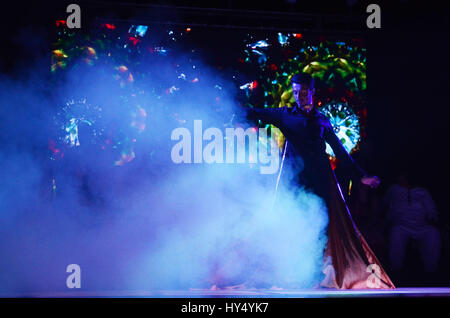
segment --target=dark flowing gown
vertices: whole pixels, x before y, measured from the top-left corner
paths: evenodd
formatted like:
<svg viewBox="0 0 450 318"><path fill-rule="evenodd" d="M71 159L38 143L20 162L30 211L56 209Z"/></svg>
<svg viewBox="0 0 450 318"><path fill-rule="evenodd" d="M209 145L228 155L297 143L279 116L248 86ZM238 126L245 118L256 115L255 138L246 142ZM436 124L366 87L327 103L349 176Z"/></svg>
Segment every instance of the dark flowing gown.
<svg viewBox="0 0 450 318"><path fill-rule="evenodd" d="M323 199L327 206L329 221L327 231L328 239L324 254L323 272L326 278L319 284L323 287L341 289L396 288L393 284L373 252L355 225L325 150L326 146L325 142L329 144L340 163L351 176L358 180L367 175L356 163L347 152L334 132L333 128L327 117L314 108L309 114L303 113L299 107L283 108L250 109L246 116L251 119L259 119L264 122L272 124L279 128L288 141L286 152L286 161L298 171L293 179L288 181L311 191Z"/></svg>

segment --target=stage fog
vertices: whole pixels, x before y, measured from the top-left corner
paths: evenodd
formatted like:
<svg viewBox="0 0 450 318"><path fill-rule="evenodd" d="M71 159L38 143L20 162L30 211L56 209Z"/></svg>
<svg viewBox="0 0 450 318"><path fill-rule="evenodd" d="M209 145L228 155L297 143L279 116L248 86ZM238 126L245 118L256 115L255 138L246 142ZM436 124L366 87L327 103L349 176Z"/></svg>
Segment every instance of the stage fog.
<svg viewBox="0 0 450 318"><path fill-rule="evenodd" d="M266 155L277 155L278 168L272 173L260 173L263 163L246 158L245 162L174 162L171 153L177 142L170 137L175 128L186 128L194 136L194 120L201 120L204 128L216 128L225 134L227 128L257 128L257 123L245 120L242 97L254 85L251 75L215 67L205 52L185 45L171 45L196 30L165 30L159 33L127 25L124 38L119 27L104 24L94 33L117 41L109 45L91 39L92 44L77 34L78 48L54 48L52 64L40 57L35 67L19 71L13 79L2 75L0 89L1 142L0 233L0 293L26 295L42 292L67 291L68 264L79 264L81 271L81 291L209 289L241 285L247 288L312 288L321 281L323 256L326 240L327 212L321 199L301 188L277 187L283 148L274 147ZM259 63L265 47L256 37L252 46L246 47ZM285 164L281 174L293 174ZM267 144L259 142L260 151ZM268 137L275 137L273 128ZM209 142L202 140L204 148Z"/></svg>

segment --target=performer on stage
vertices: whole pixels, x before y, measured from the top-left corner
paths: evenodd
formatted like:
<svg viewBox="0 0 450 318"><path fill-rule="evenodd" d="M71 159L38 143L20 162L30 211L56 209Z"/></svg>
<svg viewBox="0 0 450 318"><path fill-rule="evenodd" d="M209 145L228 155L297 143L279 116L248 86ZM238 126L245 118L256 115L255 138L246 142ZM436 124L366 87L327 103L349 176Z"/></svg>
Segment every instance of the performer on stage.
<svg viewBox="0 0 450 318"><path fill-rule="evenodd" d="M362 183L373 188L378 186L380 182L376 176L369 176L356 164L347 152L334 132L328 118L319 112L313 105L314 85L314 79L308 74L301 73L293 76L291 81L296 105L290 108L254 109L248 110L248 117L252 119L259 119L266 123L270 123L278 127L287 139L286 155L290 163L300 171L290 183L294 186L303 186L323 199L328 209L329 223L327 231L328 240L324 255L324 264L323 271L326 277L321 283L322 287L342 289L377 288L395 288L379 262L354 223L325 151L327 142L332 148L339 161L346 169L351 176L357 177Z"/></svg>

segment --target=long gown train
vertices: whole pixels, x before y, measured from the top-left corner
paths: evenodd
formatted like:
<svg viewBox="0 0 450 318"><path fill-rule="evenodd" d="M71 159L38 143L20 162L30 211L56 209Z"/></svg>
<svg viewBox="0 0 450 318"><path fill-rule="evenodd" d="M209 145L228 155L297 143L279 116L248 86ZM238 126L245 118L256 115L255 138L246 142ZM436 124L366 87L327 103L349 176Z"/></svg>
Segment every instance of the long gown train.
<svg viewBox="0 0 450 318"><path fill-rule="evenodd" d="M328 235L328 240L324 254L324 264L323 271L326 278L319 284L323 287L342 289L356 289L379 288L387 289L395 287L383 268L381 264L354 223L334 173L332 173L329 184L330 188L328 197L329 221L327 233Z"/></svg>

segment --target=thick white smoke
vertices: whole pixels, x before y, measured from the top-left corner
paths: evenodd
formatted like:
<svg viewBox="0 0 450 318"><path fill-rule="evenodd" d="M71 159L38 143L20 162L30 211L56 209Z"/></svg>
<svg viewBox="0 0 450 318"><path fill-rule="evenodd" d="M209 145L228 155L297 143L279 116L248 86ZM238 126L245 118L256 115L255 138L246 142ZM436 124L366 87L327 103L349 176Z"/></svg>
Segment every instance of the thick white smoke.
<svg viewBox="0 0 450 318"><path fill-rule="evenodd" d="M34 78L18 80L2 79L0 89L2 146L0 152L2 186L0 190L0 292L5 295L25 295L66 291L66 265L79 264L82 271L81 291L136 290L165 290L220 287L243 284L248 288L308 288L316 285L321 279L322 256L326 241L327 211L321 199L299 188L280 187L277 194L277 202L274 206L276 175L264 175L247 164L174 164L171 159L171 147L176 143L169 138L172 130L181 126L191 129L194 120L202 120L204 126L222 129L235 112L239 114L231 85L213 69L199 62L197 66L205 71L193 91L181 90L174 92L169 103L159 108L143 100L148 115L145 130L136 142L136 159L123 166L113 166L110 159L84 147L82 139L77 156L69 154L56 164L47 160L47 140L54 131L52 117L59 107L48 94L81 96L105 109L102 119L107 126L129 116L117 104L117 83L111 70L94 67L72 71L62 83ZM151 71L155 76L142 86L171 82L172 60ZM220 113L210 106L216 94L210 83L221 82L226 91ZM175 112L186 121L181 124L170 119ZM52 195L52 177L56 177L56 193ZM82 181L76 171L83 171L87 181ZM174 59L181 60L183 56L181 51ZM143 60L139 67L148 67ZM244 122L247 128L254 124ZM294 173L286 170L282 174Z"/></svg>

